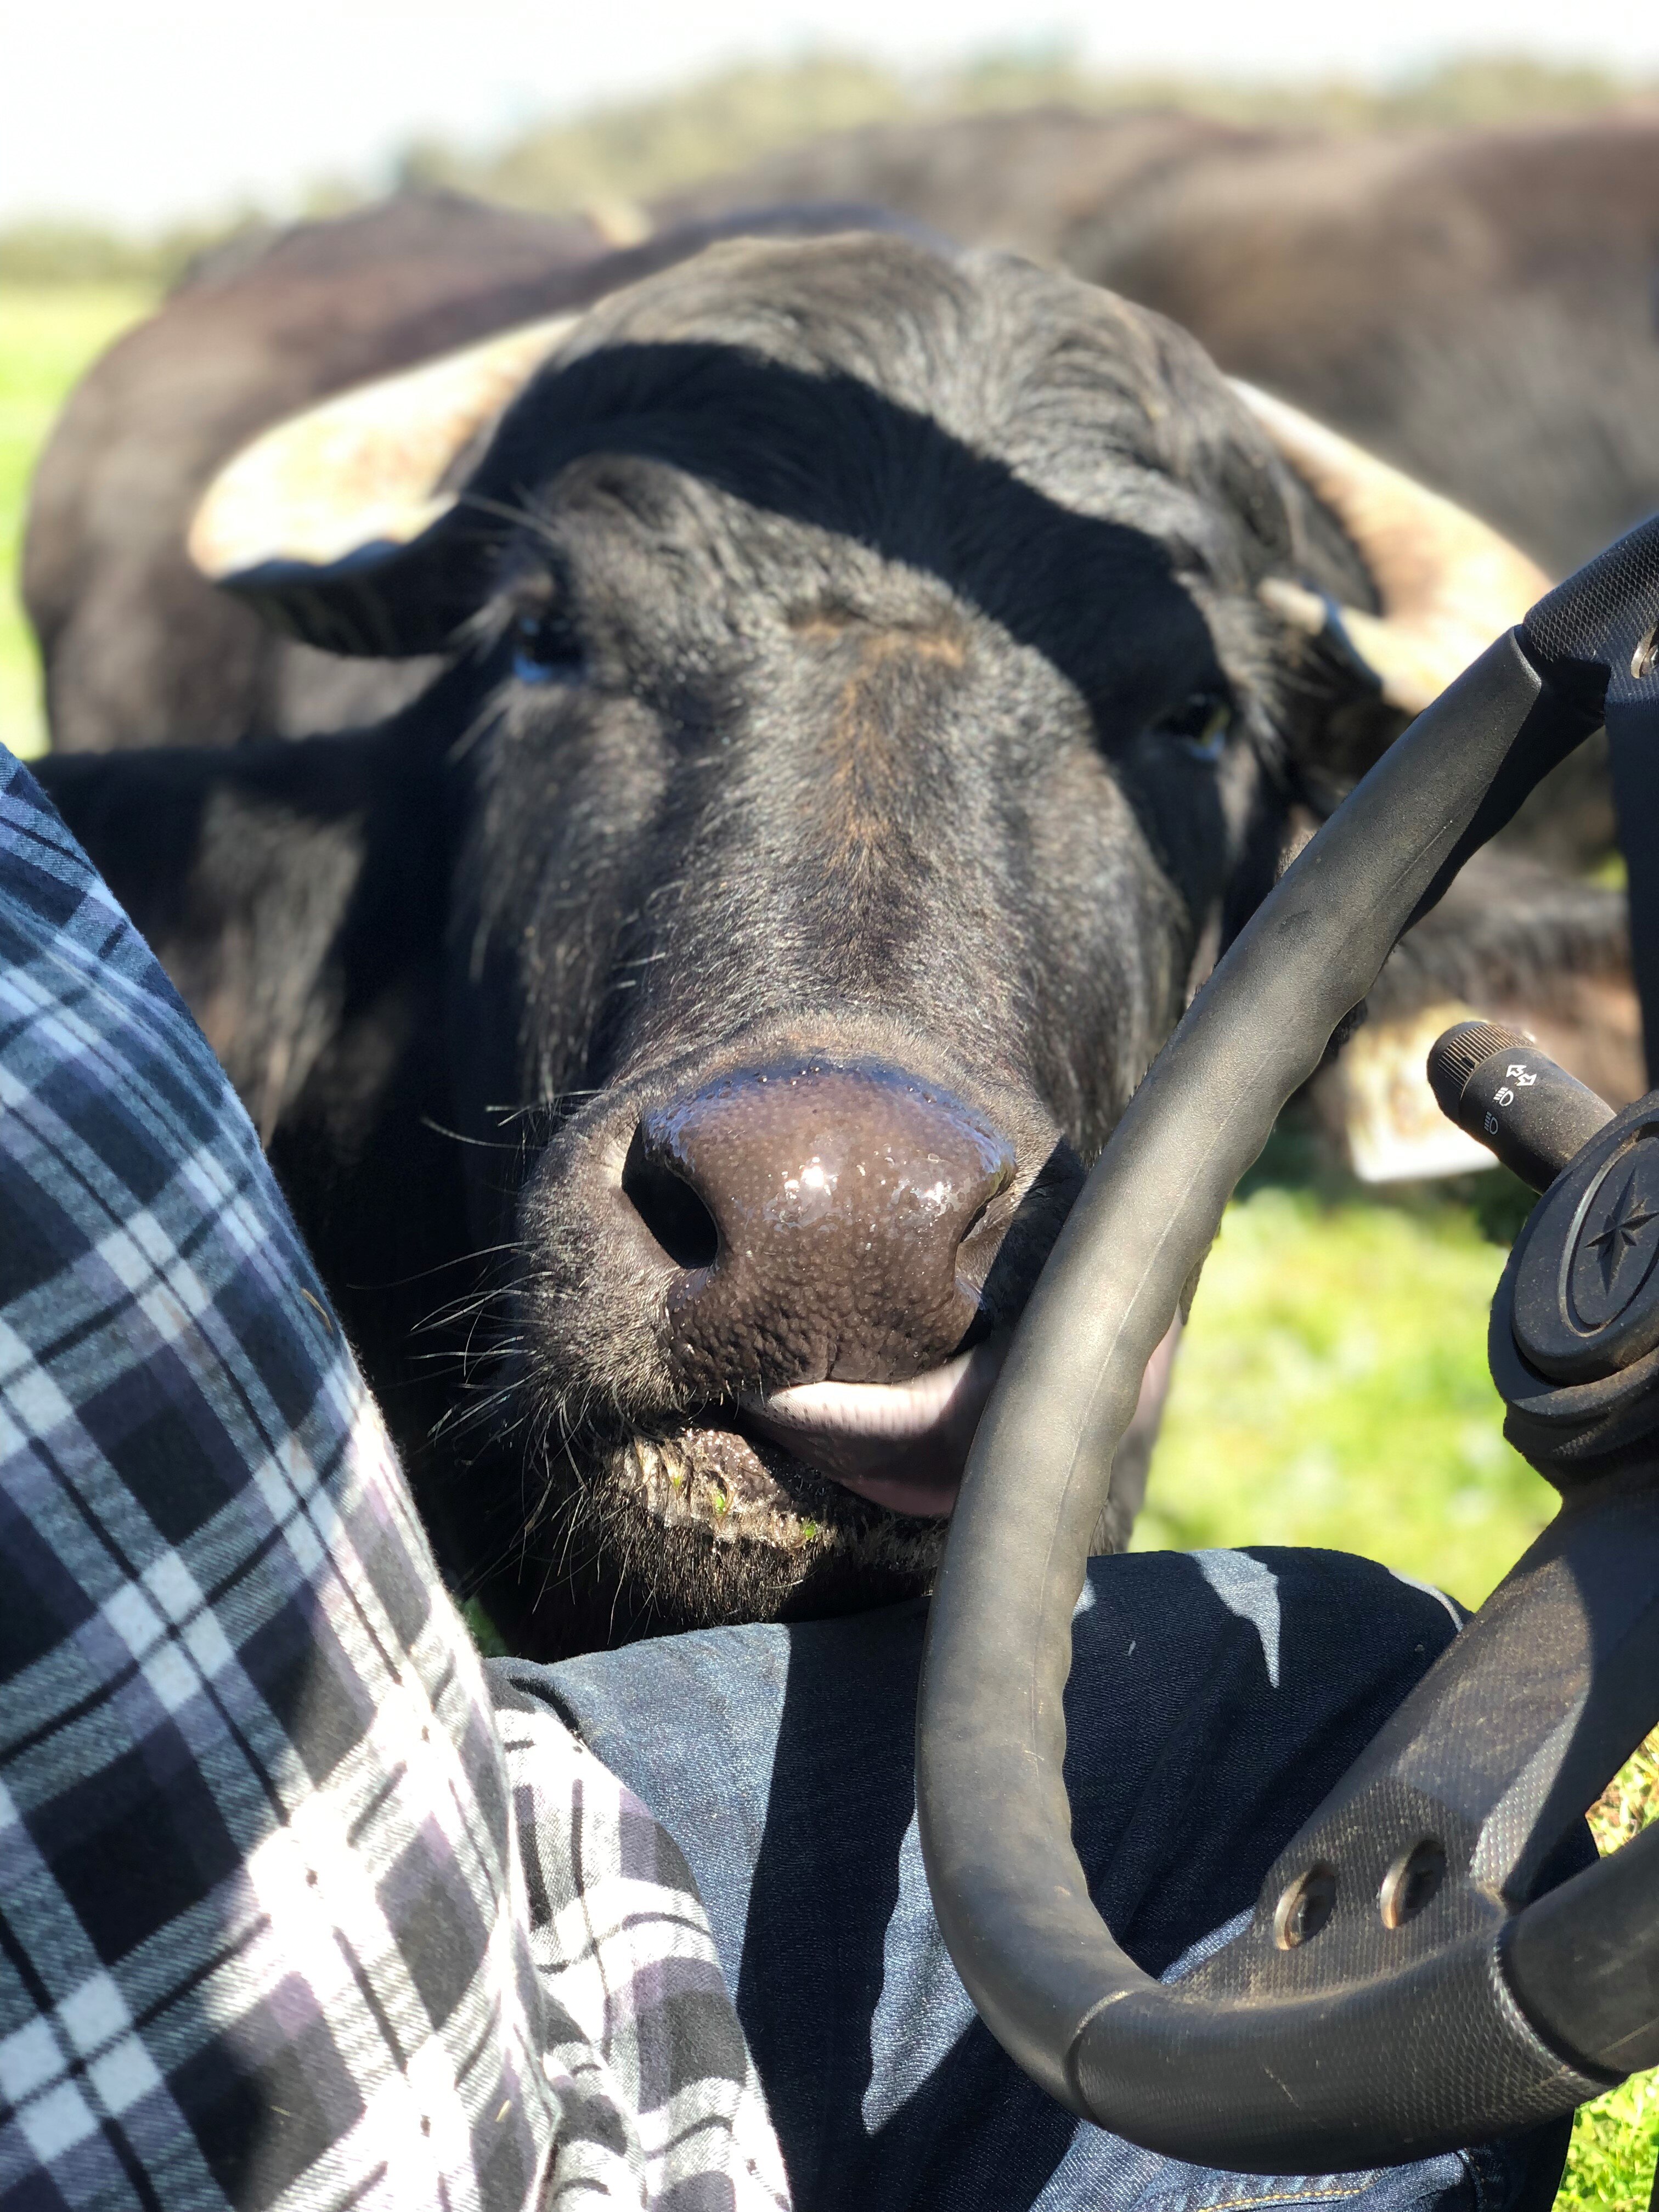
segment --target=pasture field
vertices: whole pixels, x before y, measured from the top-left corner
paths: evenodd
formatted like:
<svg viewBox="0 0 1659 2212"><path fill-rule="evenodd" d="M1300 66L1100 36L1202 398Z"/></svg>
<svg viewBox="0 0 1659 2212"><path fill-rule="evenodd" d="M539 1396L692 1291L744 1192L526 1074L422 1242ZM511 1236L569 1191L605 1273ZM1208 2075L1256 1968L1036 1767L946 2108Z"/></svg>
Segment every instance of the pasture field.
<svg viewBox="0 0 1659 2212"><path fill-rule="evenodd" d="M132 285L0 285L0 738L13 752L27 757L45 745L39 678L32 640L17 598L21 538L29 478L34 460L68 389L113 337L150 305L148 289Z"/></svg>
<svg viewBox="0 0 1659 2212"><path fill-rule="evenodd" d="M1333 1173L1292 1131L1277 1139L1231 1207L1199 1286L1136 1548L1267 1542L1325 1546L1365 1553L1478 1604L1550 1514L1553 1493L1506 1445L1484 1354L1486 1308L1524 1201L1498 1173L1453 1184L1379 1194ZM43 744L37 667L15 591L18 544L30 468L58 404L82 368L149 301L136 286L0 286L0 738L26 756ZM1659 2075L1637 2079L1580 2115L1561 2212L1638 2212L1646 2202L1659 2142ZM1659 1760L1646 1753L1634 1760L1597 1815L1604 1849L1639 1826L1659 1793Z"/></svg>
<svg viewBox="0 0 1659 2212"><path fill-rule="evenodd" d="M1498 1172L1454 1185L1379 1192L1319 1167L1310 1145L1281 1133L1229 1211L1198 1287L1134 1548L1264 1543L1322 1546L1367 1554L1478 1605L1549 1516L1554 1493L1505 1443L1486 1357L1486 1313L1510 1236L1526 1211L1520 1188Z"/></svg>

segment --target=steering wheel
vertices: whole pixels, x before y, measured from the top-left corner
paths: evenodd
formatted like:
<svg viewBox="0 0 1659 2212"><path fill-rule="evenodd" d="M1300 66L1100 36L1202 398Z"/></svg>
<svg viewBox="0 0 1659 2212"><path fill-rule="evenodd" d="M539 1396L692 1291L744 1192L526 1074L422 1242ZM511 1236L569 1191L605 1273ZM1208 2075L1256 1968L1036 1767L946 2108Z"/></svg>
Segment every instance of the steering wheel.
<svg viewBox="0 0 1659 2212"><path fill-rule="evenodd" d="M1269 1869L1247 1930L1174 1985L1158 1984L1129 1960L1093 1907L1070 1836L1062 1696L1088 1547L1145 1366L1206 1251L1234 1186L1396 943L1546 773L1605 720L1616 751L1659 761L1659 517L1547 595L1419 718L1309 843L1218 966L1145 1080L1085 1186L1029 1304L973 1447L931 1613L918 1722L918 1799L924 1859L945 1940L979 2013L1015 2061L1069 2109L1149 2148L1200 2163L1266 2172L1353 2169L1466 2145L1557 2117L1659 2057L1659 1825L1547 1894L1534 1893L1551 1851L1659 1717L1659 1272L1650 1251L1595 1294L1585 1287L1607 1242L1659 1212L1659 1091L1606 1124L1550 1184L1511 1255L1493 1310L1491 1352L1512 1437L1563 1494L1559 1513Z"/></svg>

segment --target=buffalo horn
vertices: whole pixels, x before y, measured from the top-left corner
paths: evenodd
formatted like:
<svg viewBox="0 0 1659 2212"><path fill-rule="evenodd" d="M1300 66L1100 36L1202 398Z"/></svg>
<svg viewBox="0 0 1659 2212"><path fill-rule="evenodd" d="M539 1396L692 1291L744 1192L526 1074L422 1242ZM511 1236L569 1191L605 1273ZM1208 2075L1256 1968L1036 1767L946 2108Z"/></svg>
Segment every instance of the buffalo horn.
<svg viewBox="0 0 1659 2212"><path fill-rule="evenodd" d="M1261 424L1283 459L1338 520L1366 565L1382 607L1381 615L1329 605L1319 594L1283 578L1267 579L1260 588L1262 599L1285 620L1313 635L1337 622L1348 644L1375 675L1389 703L1412 715L1420 712L1499 634L1519 621L1552 581L1529 558L1477 518L1280 399L1237 380L1233 387Z"/></svg>
<svg viewBox="0 0 1659 2212"><path fill-rule="evenodd" d="M341 392L270 428L235 455L216 477L196 512L188 536L188 550L197 568L214 582L234 583L273 572L327 571L358 555L382 554L410 544L453 507L458 495L447 480L455 461L511 402L580 319L564 314L522 325L409 369Z"/></svg>

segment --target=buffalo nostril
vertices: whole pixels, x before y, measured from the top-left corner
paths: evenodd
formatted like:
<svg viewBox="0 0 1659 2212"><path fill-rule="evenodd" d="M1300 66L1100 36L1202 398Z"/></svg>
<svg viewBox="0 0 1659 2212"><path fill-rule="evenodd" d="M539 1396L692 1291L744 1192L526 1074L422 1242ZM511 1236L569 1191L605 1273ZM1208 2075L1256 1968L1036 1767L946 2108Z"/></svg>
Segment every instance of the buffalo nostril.
<svg viewBox="0 0 1659 2212"><path fill-rule="evenodd" d="M636 1133L623 1166L621 1187L651 1237L676 1267L690 1271L710 1267L718 1255L720 1239L716 1223L706 1205L686 1181L663 1164L647 1157Z"/></svg>
<svg viewBox="0 0 1659 2212"><path fill-rule="evenodd" d="M659 1249L684 1273L670 1294L680 1373L718 1396L735 1377L874 1382L922 1372L975 1340L989 1325L974 1285L984 1279L1000 1227L989 1210L1014 1177L1013 1147L955 1097L884 1064L808 1060L736 1069L641 1111L622 1187Z"/></svg>

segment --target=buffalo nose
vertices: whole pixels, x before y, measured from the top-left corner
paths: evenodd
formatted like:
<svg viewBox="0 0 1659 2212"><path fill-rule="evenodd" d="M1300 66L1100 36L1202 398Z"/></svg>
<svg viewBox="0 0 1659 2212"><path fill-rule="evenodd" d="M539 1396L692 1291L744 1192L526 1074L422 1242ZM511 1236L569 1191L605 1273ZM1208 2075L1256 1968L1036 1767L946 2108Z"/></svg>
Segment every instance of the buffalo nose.
<svg viewBox="0 0 1659 2212"><path fill-rule="evenodd" d="M926 1372L959 1348L979 1312L972 1277L982 1278L989 1254L966 1253L989 1203L1014 1181L1013 1147L951 1094L885 1066L812 1063L738 1071L644 1113L627 1159L622 1188L639 1221L675 1269L667 1291L672 1359L684 1384L719 1394L825 1379L884 1382Z"/></svg>

